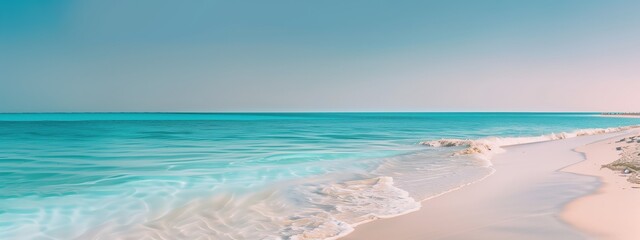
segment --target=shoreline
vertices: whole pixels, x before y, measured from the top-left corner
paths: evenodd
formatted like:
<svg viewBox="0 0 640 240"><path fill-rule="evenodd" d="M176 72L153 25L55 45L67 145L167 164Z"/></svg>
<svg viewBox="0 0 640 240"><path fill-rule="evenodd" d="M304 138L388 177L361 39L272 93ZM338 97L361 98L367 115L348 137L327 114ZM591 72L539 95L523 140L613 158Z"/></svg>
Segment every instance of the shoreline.
<svg viewBox="0 0 640 240"><path fill-rule="evenodd" d="M637 147L640 143L635 140L629 142L625 141L619 141L620 137L626 139L639 135L638 130L634 132L619 137L593 143L577 148L576 151L585 154L586 160L567 167L561 171L597 177L602 183L601 187L594 193L574 200L565 207L561 215L564 221L598 239L640 239L640 230L637 226L640 221L640 209L637 205L640 201L640 184L635 184L627 181L628 175L623 175L621 170L613 170L603 166L618 160L621 156L621 151L631 151L636 159L640 157L628 148Z"/></svg>
<svg viewBox="0 0 640 240"><path fill-rule="evenodd" d="M523 144L504 147L507 151L494 157L494 173L480 180L438 196L421 201L422 208L417 211L393 218L381 219L360 225L350 234L340 239L462 239L547 239L551 238L574 239L583 239L587 236L559 218L565 206L576 199L592 194L601 185L595 177L559 171L584 160L583 154L573 151L577 147L627 134L630 131L622 131L558 140ZM551 190L551 201L541 200L537 203L537 194L544 193ZM532 175L522 165L541 169L535 174L542 174L546 177ZM545 161L540 168L535 160L541 158L554 159ZM504 229L528 229L519 233L508 232ZM554 153L550 155L544 152L553 147ZM553 189L554 185L565 186L561 190ZM541 234L540 229L553 232ZM549 189L540 192L540 187ZM522 194L513 194L514 191ZM531 204L538 207L527 206Z"/></svg>
<svg viewBox="0 0 640 240"><path fill-rule="evenodd" d="M640 115L618 114L609 114L611 115L605 114L601 114L600 117L617 118L640 118Z"/></svg>

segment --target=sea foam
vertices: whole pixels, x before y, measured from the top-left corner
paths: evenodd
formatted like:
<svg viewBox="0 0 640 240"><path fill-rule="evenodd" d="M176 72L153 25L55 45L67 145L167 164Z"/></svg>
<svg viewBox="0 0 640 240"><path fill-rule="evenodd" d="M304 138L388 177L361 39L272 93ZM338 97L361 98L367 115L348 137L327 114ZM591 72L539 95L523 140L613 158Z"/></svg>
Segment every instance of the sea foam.
<svg viewBox="0 0 640 240"><path fill-rule="evenodd" d="M493 154L505 151L502 147L513 145L524 144L571 138L580 136L584 136L608 133L623 131L638 127L640 126L623 126L625 127L605 128L582 129L570 132L553 133L545 135L529 137L488 137L475 140L467 139L444 139L420 142L420 144L433 147L466 147L452 154L455 156L460 155L476 155L481 158L485 159L489 159Z"/></svg>
<svg viewBox="0 0 640 240"><path fill-rule="evenodd" d="M411 198L407 192L394 186L392 177L378 177L369 179L345 181L335 183L327 182L321 184L306 182L280 184L262 192L242 194L223 194L207 199L198 199L171 211L156 219L126 226L111 222L86 232L76 239L274 239L304 240L309 239L334 239L348 234L359 224L382 218L393 217L420 209L420 203Z"/></svg>

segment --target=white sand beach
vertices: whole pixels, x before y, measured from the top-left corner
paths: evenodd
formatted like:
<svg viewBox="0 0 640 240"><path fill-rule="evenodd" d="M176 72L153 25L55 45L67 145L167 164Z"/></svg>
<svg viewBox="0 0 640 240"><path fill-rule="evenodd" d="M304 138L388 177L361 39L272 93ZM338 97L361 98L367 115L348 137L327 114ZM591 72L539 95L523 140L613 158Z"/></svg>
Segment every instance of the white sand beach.
<svg viewBox="0 0 640 240"><path fill-rule="evenodd" d="M393 218L379 220L358 226L352 234L343 239L593 239L640 239L639 230L632 227L640 221L640 208L632 206L640 201L640 189L636 189L622 177L608 169L600 170L600 166L616 160L615 144L611 143L631 134L637 134L636 130L505 147L506 152L495 156L492 160L496 172L484 180L439 197L422 202L422 207L419 211Z"/></svg>
<svg viewBox="0 0 640 240"><path fill-rule="evenodd" d="M610 164L625 154L629 160L635 159L636 163L640 159L638 133L636 132L625 136L602 141L577 148L577 151L582 152L586 155L586 160L568 167L562 171L570 172L598 177L603 184L596 193L578 199L570 203L561 215L564 220L598 239L640 239L640 184L636 184L626 181L630 174L623 174L625 167L614 170L607 168L602 168L603 165Z"/></svg>

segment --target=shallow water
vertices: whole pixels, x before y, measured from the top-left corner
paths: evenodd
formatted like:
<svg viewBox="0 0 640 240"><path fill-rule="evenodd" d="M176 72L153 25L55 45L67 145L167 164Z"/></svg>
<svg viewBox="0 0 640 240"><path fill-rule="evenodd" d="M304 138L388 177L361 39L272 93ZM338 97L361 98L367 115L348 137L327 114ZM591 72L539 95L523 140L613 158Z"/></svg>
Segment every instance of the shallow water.
<svg viewBox="0 0 640 240"><path fill-rule="evenodd" d="M421 200L486 176L492 171L485 160L468 156L450 156L466 147L439 148L421 145L420 142L445 138L478 139L491 136L504 137L536 136L580 129L614 127L640 124L640 119L604 118L585 113L347 113L251 114L150 114L0 114L0 239L128 239L161 238L178 239L199 237L214 239L294 239L327 238L346 234L357 224L381 217L389 217L416 210Z"/></svg>

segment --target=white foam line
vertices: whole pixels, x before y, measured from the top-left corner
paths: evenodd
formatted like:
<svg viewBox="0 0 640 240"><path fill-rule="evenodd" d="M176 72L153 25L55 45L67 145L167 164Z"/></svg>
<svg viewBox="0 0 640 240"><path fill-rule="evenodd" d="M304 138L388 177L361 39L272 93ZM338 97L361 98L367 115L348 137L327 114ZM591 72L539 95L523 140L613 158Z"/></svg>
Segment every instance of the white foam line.
<svg viewBox="0 0 640 240"><path fill-rule="evenodd" d="M552 133L552 134L535 137L524 137L502 138L494 137L494 140L517 140L515 141L504 141L506 142L510 142L510 144L502 144L498 145L497 152L489 147L488 151L495 153L501 153L506 151L500 147L522 144L526 144L551 141L577 137L582 136L596 135L623 131L640 128L640 125L631 125L633 126L616 127L618 128L581 129L568 133L563 132L559 134ZM334 240L346 236L354 231L357 226L380 219L390 218L408 214L420 210L423 202L433 199L458 190L470 185L480 182L493 175L496 171L492 166L491 158L495 155L481 152L475 152L469 155L471 155L488 162L487 168L491 169L491 172L479 179L459 186L426 198L419 201L421 207L399 214L386 216L364 221L358 223L350 224L351 229L340 234L329 238L325 238L325 240ZM478 140L464 140L454 139L462 142L471 143ZM428 142L422 142L421 144L429 145ZM466 146L464 145L448 145L451 146ZM540 140L530 141L534 139L538 139ZM492 138L483 138L487 140ZM453 139L445 140L446 142Z"/></svg>

